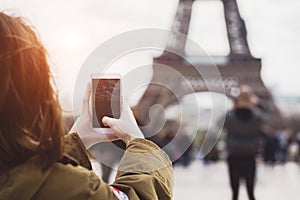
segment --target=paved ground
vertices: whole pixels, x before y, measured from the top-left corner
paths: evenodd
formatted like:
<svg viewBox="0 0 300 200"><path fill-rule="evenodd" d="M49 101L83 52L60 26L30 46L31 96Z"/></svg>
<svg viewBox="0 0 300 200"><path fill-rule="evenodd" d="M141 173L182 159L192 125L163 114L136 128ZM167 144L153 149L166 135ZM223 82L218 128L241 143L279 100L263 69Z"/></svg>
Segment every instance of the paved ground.
<svg viewBox="0 0 300 200"><path fill-rule="evenodd" d="M201 200L199 199L208 200L231 200L231 193L228 180L227 167L225 162L220 162L208 165L204 165L199 161L195 161L187 168L175 167L174 172L175 185L174 186L174 200ZM300 200L300 165L291 162L284 165L277 165L273 167L262 165L264 164L258 164L256 191L257 200ZM245 186L241 184L240 191L240 200L247 200L247 196ZM99 168L95 170L99 172Z"/></svg>
<svg viewBox="0 0 300 200"><path fill-rule="evenodd" d="M190 167L185 169L180 167L175 168L175 176L174 199L177 200L192 199L219 200L231 200L231 194L227 171L227 167L225 162L221 162L209 165L204 165L199 162L194 162ZM257 200L300 200L300 167L294 163L289 163L284 166L280 165L272 167L261 164L258 165L257 181L256 186L256 196ZM248 199L246 193L245 184L240 187L240 200L244 200Z"/></svg>

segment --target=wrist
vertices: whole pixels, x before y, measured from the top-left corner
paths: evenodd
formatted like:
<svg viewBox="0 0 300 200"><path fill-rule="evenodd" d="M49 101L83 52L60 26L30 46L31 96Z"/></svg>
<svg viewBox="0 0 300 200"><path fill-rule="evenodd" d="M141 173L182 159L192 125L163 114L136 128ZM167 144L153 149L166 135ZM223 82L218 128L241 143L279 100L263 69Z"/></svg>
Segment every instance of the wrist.
<svg viewBox="0 0 300 200"><path fill-rule="evenodd" d="M126 145L127 147L131 141L135 139L136 138L128 134L125 134L120 137L120 138Z"/></svg>
<svg viewBox="0 0 300 200"><path fill-rule="evenodd" d="M92 144L91 143L91 139L89 137L85 136L79 136L79 137L81 140L85 148L88 149L92 146L94 145Z"/></svg>

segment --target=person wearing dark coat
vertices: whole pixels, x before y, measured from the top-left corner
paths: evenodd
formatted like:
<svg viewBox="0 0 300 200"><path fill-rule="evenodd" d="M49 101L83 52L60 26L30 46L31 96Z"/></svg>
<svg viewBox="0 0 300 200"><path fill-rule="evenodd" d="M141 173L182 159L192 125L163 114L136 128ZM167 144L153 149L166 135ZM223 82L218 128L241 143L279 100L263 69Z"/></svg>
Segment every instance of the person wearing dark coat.
<svg viewBox="0 0 300 200"><path fill-rule="evenodd" d="M232 110L227 113L225 118L224 127L227 131L226 140L228 156L227 160L229 172L230 182L231 187L233 195L233 200L237 200L238 198L240 179L243 178L245 179L248 196L250 200L255 200L254 189L256 169L256 162L255 158L258 150L259 150L260 139L262 135L263 116L256 107L255 105L257 101L256 97L248 86L242 86L240 89L240 93L234 100L234 105Z"/></svg>

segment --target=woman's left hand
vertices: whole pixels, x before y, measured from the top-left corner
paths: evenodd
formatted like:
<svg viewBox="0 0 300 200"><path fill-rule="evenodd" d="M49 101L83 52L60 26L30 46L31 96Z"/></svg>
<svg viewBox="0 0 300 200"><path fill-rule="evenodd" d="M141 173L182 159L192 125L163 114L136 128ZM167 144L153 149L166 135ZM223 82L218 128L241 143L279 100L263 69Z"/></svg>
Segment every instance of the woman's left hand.
<svg viewBox="0 0 300 200"><path fill-rule="evenodd" d="M90 82L87 86L87 87L83 101L82 107L82 111L81 115L75 122L73 126L69 132L70 133L76 132L78 134L86 148L87 149L98 143L111 141L118 140L119 138L112 130L111 133L100 133L96 131L92 128L92 121L89 106L90 99L92 87Z"/></svg>

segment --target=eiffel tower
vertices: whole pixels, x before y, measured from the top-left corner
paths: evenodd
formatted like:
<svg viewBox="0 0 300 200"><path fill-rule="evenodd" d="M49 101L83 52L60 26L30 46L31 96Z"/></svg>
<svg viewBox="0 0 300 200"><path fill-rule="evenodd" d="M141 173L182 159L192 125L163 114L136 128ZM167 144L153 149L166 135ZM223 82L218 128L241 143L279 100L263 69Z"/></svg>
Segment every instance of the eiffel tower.
<svg viewBox="0 0 300 200"><path fill-rule="evenodd" d="M227 33L230 49L230 53L226 56L209 56L216 65L222 77L226 95L231 97L231 89L240 85L245 84L253 88L255 94L259 97L264 108L274 116L279 116L278 110L269 91L264 84L261 78L261 59L252 57L248 44L246 25L240 14L236 0L221 0L223 4ZM209 69L213 65L207 61L208 57L196 56L192 59L179 57L166 50L162 55L153 59L153 73L152 82L167 80L167 85L175 87L181 87L176 79L165 73L161 66L166 65L176 70L190 80L194 91L189 91L194 92L209 91L203 79L192 65L197 67L200 71ZM151 123L153 127L146 127L150 122L149 111L152 106L157 104L166 107L178 99L174 94L164 87L156 84L150 83L139 102L133 109L138 122L146 137L151 137L154 126L162 120L161 112L154 112ZM186 44L186 39L179 38L177 32L187 35L190 23L193 4L195 0L180 0L177 9L174 22L170 34L166 49L177 51L181 50L187 58L187 56L184 52ZM218 91L218 82L212 76L210 81L215 82L216 87L215 91ZM188 93L182 93L183 96Z"/></svg>

